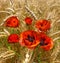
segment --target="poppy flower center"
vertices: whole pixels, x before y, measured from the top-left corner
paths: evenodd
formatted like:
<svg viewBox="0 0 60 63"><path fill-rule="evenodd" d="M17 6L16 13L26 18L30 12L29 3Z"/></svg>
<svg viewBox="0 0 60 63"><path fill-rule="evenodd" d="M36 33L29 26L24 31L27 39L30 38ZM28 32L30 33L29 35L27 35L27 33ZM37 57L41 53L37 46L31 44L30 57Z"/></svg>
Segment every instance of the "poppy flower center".
<svg viewBox="0 0 60 63"><path fill-rule="evenodd" d="M43 24L39 24L42 26L43 26Z"/></svg>
<svg viewBox="0 0 60 63"><path fill-rule="evenodd" d="M42 39L40 42L40 45L43 46L49 44L44 42L45 40Z"/></svg>
<svg viewBox="0 0 60 63"><path fill-rule="evenodd" d="M13 21L14 24L16 21Z"/></svg>
<svg viewBox="0 0 60 63"><path fill-rule="evenodd" d="M28 39L31 43L32 42L36 39L35 38L28 35Z"/></svg>

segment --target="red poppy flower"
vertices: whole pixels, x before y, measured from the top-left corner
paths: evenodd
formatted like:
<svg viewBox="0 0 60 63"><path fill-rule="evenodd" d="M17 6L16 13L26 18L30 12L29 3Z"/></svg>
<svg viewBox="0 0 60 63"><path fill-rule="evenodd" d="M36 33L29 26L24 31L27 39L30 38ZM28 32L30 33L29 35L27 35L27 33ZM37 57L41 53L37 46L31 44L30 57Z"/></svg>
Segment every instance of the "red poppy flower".
<svg viewBox="0 0 60 63"><path fill-rule="evenodd" d="M5 23L5 26L10 27L18 27L19 25L19 21L17 17L16 16L12 16L8 18Z"/></svg>
<svg viewBox="0 0 60 63"><path fill-rule="evenodd" d="M37 28L41 31L46 31L50 29L50 25L51 26L49 21L47 20L40 20L36 22L36 28Z"/></svg>
<svg viewBox="0 0 60 63"><path fill-rule="evenodd" d="M25 20L26 24L31 25L32 23L32 19L30 17L26 17Z"/></svg>
<svg viewBox="0 0 60 63"><path fill-rule="evenodd" d="M25 46L31 49L33 49L40 43L37 32L30 30L23 32L20 34L20 41L19 41L22 46Z"/></svg>
<svg viewBox="0 0 60 63"><path fill-rule="evenodd" d="M45 34L43 33L41 33L39 34L40 38L40 47L47 51L53 48L53 43L52 39Z"/></svg>
<svg viewBox="0 0 60 63"><path fill-rule="evenodd" d="M8 42L11 43L15 43L19 41L19 36L16 34L11 34L8 38Z"/></svg>

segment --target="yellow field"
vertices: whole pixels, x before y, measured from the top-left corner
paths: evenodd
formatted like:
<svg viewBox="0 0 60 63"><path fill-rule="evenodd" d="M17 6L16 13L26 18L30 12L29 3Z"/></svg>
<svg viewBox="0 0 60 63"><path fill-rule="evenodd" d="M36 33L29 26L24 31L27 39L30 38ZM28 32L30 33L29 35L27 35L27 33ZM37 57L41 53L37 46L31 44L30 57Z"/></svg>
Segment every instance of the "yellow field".
<svg viewBox="0 0 60 63"><path fill-rule="evenodd" d="M59 63L60 63L60 0L0 0L0 63L25 63L24 60L25 62L26 57L25 57L28 51L30 57L29 58L29 62L26 63ZM46 19L51 21L51 28L47 33L48 36L52 38L54 42L54 46L52 50L46 51L43 50L39 48L39 46L37 46L37 48L34 50L28 50L28 49L21 46L20 45L19 43L14 44L10 44L7 42L7 38L9 34L15 33L19 34L23 31L27 30L28 28L27 29L25 22L24 24L24 19L26 16L30 16L33 20L32 28L33 26L35 31L36 30L34 26L35 21L41 19ZM4 23L7 18L8 17L13 15L16 15L19 19L21 24L21 28L12 28L3 26Z"/></svg>

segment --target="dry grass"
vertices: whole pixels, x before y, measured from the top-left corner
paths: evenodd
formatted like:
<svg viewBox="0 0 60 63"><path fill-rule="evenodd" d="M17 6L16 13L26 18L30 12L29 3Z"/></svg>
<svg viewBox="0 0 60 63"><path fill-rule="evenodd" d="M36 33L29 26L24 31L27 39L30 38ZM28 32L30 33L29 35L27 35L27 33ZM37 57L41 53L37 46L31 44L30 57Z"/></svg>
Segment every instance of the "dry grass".
<svg viewBox="0 0 60 63"><path fill-rule="evenodd" d="M12 33L16 33L21 34L19 33L28 29L26 26L26 25L23 20L25 20L23 19L27 16L29 16L33 19L33 23L32 26L34 26L35 21L39 19L47 19L51 21L51 27L50 32L49 30L47 34L53 39L54 43L54 48L52 50L48 51L44 51L40 49L37 47L36 50L35 49L33 53L30 53L33 51L29 51L28 55L29 54L31 58L31 59L30 63L60 63L60 0L0 0L0 63L23 63L23 62L25 59L27 52L28 49L21 47L18 43L16 44L8 44L7 39L8 35ZM16 15L19 19L21 22L21 28L13 29L15 28L7 28L3 26L2 26L7 17L11 16L12 15ZM36 30L35 28L32 29Z"/></svg>

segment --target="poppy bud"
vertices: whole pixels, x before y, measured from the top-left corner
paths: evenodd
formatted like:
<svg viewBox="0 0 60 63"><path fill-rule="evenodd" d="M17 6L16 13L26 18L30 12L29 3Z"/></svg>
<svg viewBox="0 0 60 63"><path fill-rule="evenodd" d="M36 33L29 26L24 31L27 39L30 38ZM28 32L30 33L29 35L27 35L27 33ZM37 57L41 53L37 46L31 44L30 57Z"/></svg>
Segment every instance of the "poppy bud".
<svg viewBox="0 0 60 63"><path fill-rule="evenodd" d="M11 34L8 38L8 42L11 43L17 43L19 40L19 36L16 34Z"/></svg>
<svg viewBox="0 0 60 63"><path fill-rule="evenodd" d="M33 24L32 23L32 19L30 17L26 17L25 19L25 23L29 25Z"/></svg>

